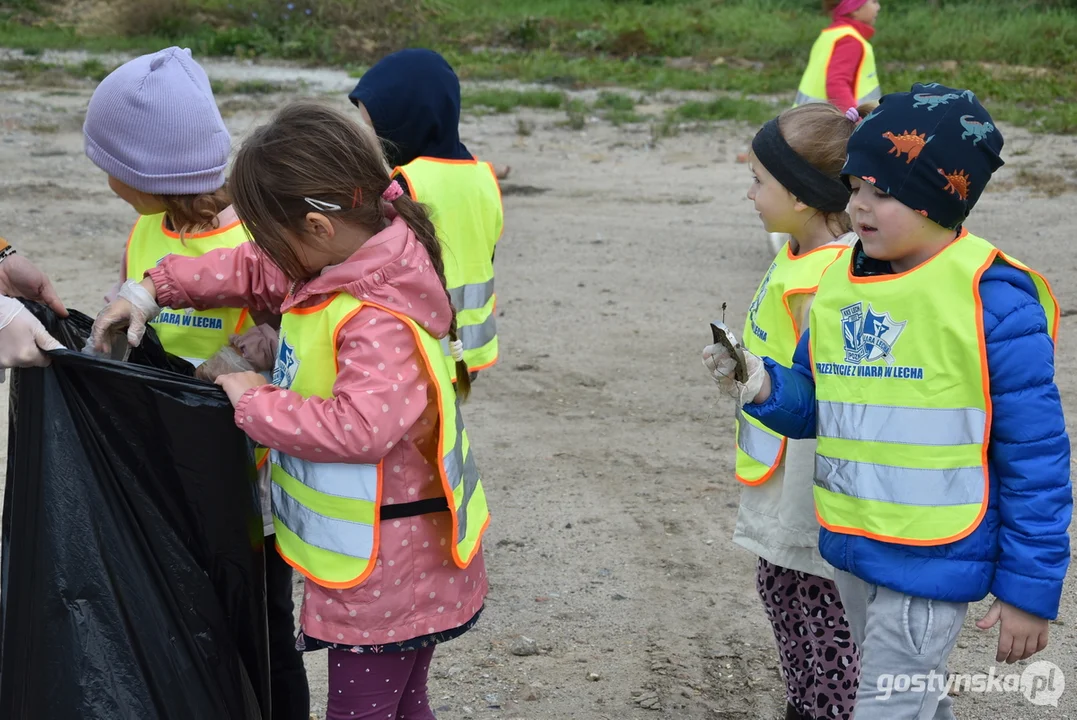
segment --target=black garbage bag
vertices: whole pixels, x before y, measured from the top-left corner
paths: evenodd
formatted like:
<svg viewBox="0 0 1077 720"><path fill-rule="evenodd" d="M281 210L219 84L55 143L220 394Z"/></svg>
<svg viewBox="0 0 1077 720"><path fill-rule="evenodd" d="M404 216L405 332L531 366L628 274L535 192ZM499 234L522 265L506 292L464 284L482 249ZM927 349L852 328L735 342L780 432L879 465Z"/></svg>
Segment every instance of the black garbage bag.
<svg viewBox="0 0 1077 720"><path fill-rule="evenodd" d="M27 305L69 350L52 353L52 367L12 372L8 470L3 513L0 595L0 717L4 720L258 720L270 718L262 527L252 458L246 437L234 425L231 405L221 389L193 378L190 364L165 354L151 329L126 364L79 354L93 321L79 312L62 321L43 306Z"/></svg>

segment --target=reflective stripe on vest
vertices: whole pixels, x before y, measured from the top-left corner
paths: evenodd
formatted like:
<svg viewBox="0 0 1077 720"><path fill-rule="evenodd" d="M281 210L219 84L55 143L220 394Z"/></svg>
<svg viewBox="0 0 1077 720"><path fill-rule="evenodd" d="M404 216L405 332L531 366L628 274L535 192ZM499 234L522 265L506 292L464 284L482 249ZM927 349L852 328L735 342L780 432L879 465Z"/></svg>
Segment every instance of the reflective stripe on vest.
<svg viewBox="0 0 1077 720"><path fill-rule="evenodd" d="M788 243L780 251L758 287L749 309L745 325L743 345L756 356L767 356L784 365L790 365L801 331L789 308L789 298L794 295L813 293L824 271L848 247L843 244L826 245L801 255L794 255ZM736 478L746 485L759 485L769 479L782 460L786 444L785 438L767 428L757 420L738 411L736 418Z"/></svg>
<svg viewBox="0 0 1077 720"><path fill-rule="evenodd" d="M374 503L377 499L378 480L376 465L333 463L317 463L292 457L272 448L271 453L271 461L285 472L306 486L322 494Z"/></svg>
<svg viewBox="0 0 1077 720"><path fill-rule="evenodd" d="M167 352L179 356L196 366L208 359L229 342L231 334L241 334L255 325L245 308L217 308L199 311L191 309L181 310L164 309L151 324ZM215 231L187 234L181 240L179 235L165 228L165 213L155 215L141 216L132 229L127 245L126 272L128 279L141 281L146 273L169 255L196 257L213 250L234 248L248 241L249 237L243 226L237 222Z"/></svg>
<svg viewBox="0 0 1077 720"><path fill-rule="evenodd" d="M362 583L373 570L378 551L383 464L320 463L289 456L285 451L271 451L273 511L278 546L283 557L302 574L325 587L346 588ZM480 540L490 519L480 477L439 341L408 317L376 305L408 326L415 337L439 398L438 446L444 453L438 469L454 525L452 555L457 567L466 568L480 548ZM358 300L341 292L315 308L292 310L283 315L274 384L308 397L331 398L336 374L336 333L364 305Z"/></svg>
<svg viewBox="0 0 1077 720"><path fill-rule="evenodd" d="M413 199L425 205L429 210L442 248L446 282L451 300L457 312L458 336L464 347L464 361L473 372L494 365L498 356L498 341L496 329L493 254L503 228L503 212L499 187L492 167L487 163L475 161L453 161L421 157L394 171L405 177ZM455 379L455 363L449 360L450 374ZM444 355L451 357L446 343Z"/></svg>
<svg viewBox="0 0 1077 720"><path fill-rule="evenodd" d="M832 54L838 41L845 37L854 37L862 44L863 54L857 75L854 93L858 105L878 101L881 97L881 89L879 85L873 49L869 42L856 30L852 26L844 25L824 30L813 45L808 64L799 86L794 106L812 103L825 103L829 102L826 86L827 72ZM840 108L843 112L848 108Z"/></svg>
<svg viewBox="0 0 1077 720"><path fill-rule="evenodd" d="M275 482L271 482L271 487L274 521L279 545L281 537L279 533L281 524L292 534L308 545L340 555L365 559L372 557L376 541L373 523L366 523L331 517L317 512L302 504Z"/></svg>
<svg viewBox="0 0 1077 720"><path fill-rule="evenodd" d="M822 401L817 403L817 437L827 437L911 445L950 445L979 444L983 443L987 412L978 408L920 408L881 406Z"/></svg>
<svg viewBox="0 0 1077 720"><path fill-rule="evenodd" d="M492 278L488 281L449 288L450 299L456 311L467 310L482 310L494 296L494 279Z"/></svg>
<svg viewBox="0 0 1077 720"><path fill-rule="evenodd" d="M745 421L747 417L738 408L737 417L737 445L740 451L760 465L769 469L780 460L784 445L782 436L773 433L767 429Z"/></svg>
<svg viewBox="0 0 1077 720"><path fill-rule="evenodd" d="M989 242L965 232L932 259L905 273L890 276L852 277L849 262L834 263L824 274L811 310L811 351L817 403L817 450L814 494L819 522L830 531L908 545L943 545L966 537L979 526L989 502L987 451L990 422L990 392L979 285L982 274L995 261L1005 261L1028 272L1039 292L1053 338L1057 328L1057 304L1045 279L1000 253Z"/></svg>

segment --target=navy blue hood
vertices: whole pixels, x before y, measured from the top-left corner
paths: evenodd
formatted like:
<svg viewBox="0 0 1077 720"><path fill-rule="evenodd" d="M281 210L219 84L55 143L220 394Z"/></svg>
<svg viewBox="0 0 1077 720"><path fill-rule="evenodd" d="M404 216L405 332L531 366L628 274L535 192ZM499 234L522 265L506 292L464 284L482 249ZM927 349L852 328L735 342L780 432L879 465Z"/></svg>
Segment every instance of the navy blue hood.
<svg viewBox="0 0 1077 720"><path fill-rule="evenodd" d="M387 159L391 166L402 166L421 156L457 160L471 160L472 156L459 139L459 125L461 98L459 81L453 69L440 54L426 49L406 49L386 56L362 76L349 98L355 105L362 103L371 118L376 134L385 141Z"/></svg>

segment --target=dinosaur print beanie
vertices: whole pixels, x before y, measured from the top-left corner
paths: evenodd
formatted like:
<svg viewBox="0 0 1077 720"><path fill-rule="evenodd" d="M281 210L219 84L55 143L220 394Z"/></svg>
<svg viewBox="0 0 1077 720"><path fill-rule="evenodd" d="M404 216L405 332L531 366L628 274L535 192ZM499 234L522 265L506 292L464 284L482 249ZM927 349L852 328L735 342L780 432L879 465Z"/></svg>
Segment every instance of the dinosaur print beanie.
<svg viewBox="0 0 1077 720"><path fill-rule="evenodd" d="M841 173L845 183L850 175L866 180L944 228L955 229L968 217L994 172L1004 164L1000 156L1005 141L989 114L971 91L951 88L935 83L925 85L917 83L910 91L885 95L876 109L859 123L847 146L847 159Z"/></svg>

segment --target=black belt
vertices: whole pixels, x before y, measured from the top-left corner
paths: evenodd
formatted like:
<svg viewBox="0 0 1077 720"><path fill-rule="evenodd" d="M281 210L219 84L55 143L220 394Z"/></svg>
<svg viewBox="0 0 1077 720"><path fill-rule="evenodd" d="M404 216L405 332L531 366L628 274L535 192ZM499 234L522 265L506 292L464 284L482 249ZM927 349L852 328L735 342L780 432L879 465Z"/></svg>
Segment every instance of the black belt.
<svg viewBox="0 0 1077 720"><path fill-rule="evenodd" d="M386 505L380 507L380 520L386 520L397 519L425 514L448 511L449 507L445 497L440 497L406 503Z"/></svg>

